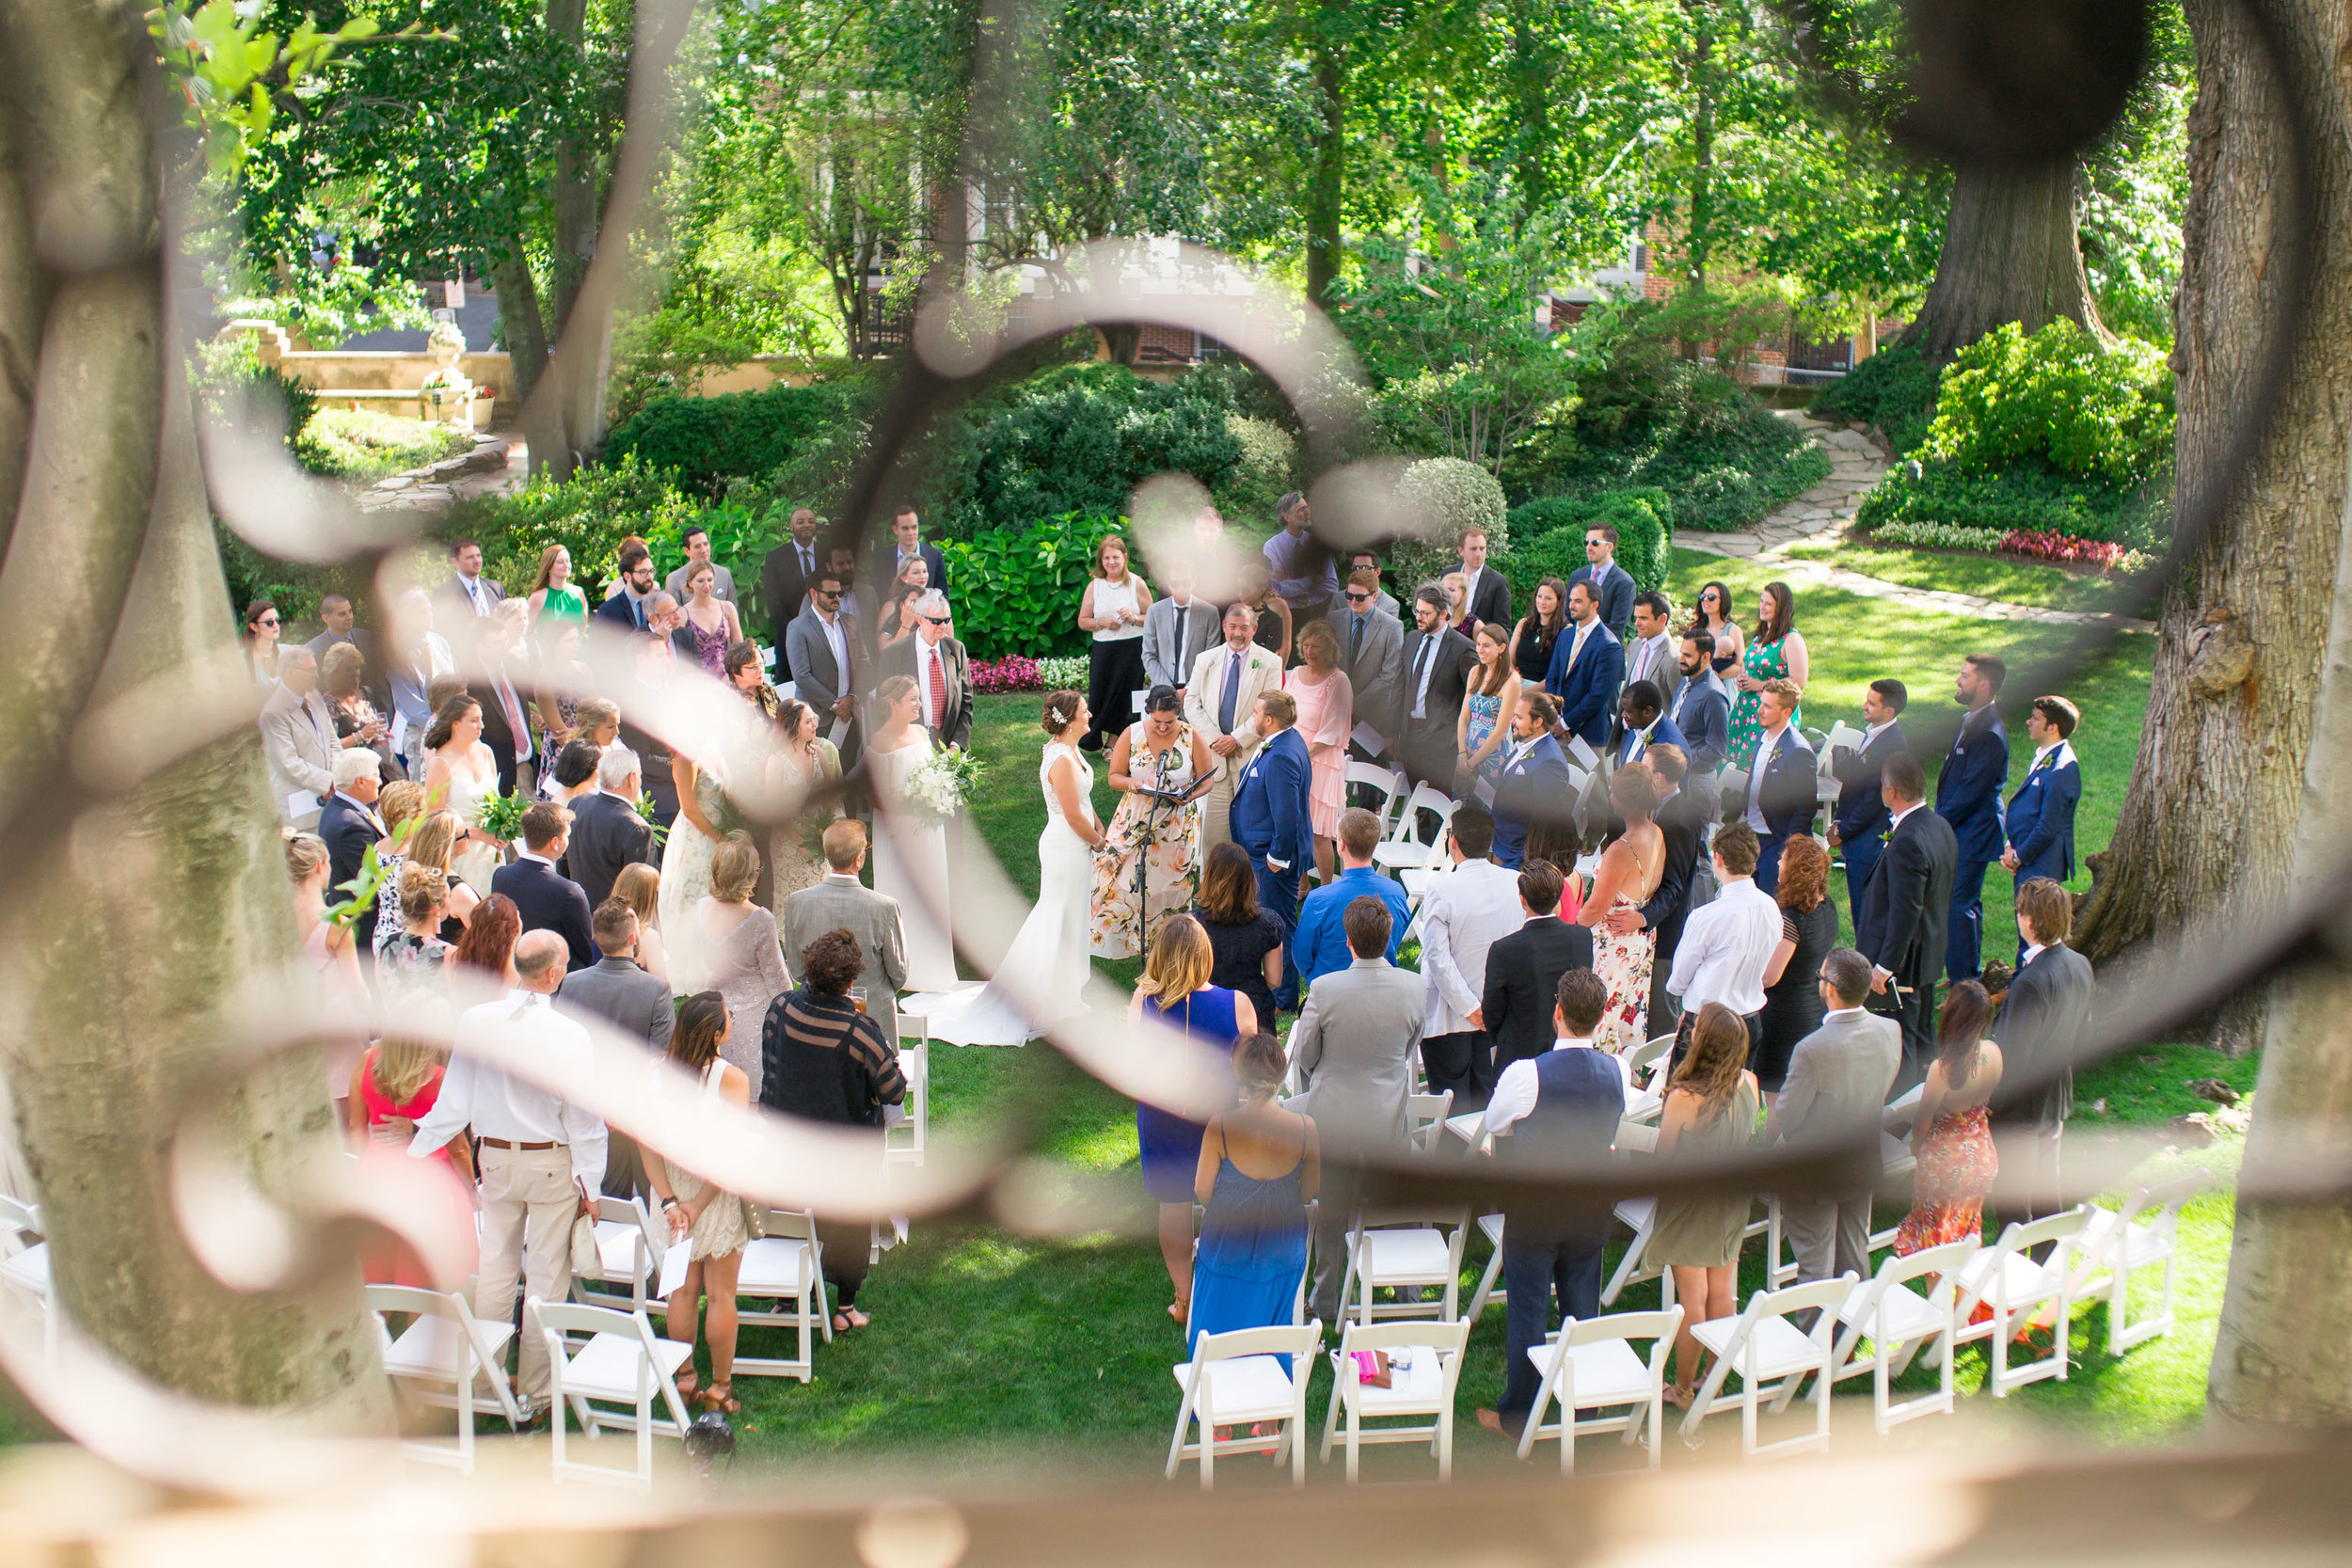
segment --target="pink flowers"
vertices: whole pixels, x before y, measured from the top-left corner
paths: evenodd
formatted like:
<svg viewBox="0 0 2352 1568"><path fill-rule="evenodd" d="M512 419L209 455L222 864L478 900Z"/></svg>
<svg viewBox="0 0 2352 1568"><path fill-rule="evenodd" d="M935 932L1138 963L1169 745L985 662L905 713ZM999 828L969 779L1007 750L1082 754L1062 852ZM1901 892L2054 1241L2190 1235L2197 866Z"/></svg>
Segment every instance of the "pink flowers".
<svg viewBox="0 0 2352 1568"><path fill-rule="evenodd" d="M1041 673L1036 660L1019 655L994 660L974 660L968 669L974 690L982 693L1006 693L1041 690L1043 687Z"/></svg>
<svg viewBox="0 0 2352 1568"><path fill-rule="evenodd" d="M2122 545L2071 536L2049 531L2010 531L2003 536L2000 550L2026 557L2091 566L2107 571L2115 570L2129 553Z"/></svg>

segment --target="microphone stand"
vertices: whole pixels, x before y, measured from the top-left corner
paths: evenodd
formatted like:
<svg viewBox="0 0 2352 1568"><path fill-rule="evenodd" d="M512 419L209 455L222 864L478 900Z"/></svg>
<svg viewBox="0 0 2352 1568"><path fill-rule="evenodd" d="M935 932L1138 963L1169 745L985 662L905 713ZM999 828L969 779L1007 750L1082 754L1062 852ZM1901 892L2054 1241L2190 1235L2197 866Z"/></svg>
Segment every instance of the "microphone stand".
<svg viewBox="0 0 2352 1568"><path fill-rule="evenodd" d="M1147 792L1147 808L1141 844L1138 848L1136 873L1136 899L1138 932L1138 957L1148 954L1149 933L1148 879L1151 849L1154 841L1158 814L1168 802L1165 796L1168 776L1173 768L1177 754L1173 747L1156 753L1154 760L1156 774L1152 789Z"/></svg>

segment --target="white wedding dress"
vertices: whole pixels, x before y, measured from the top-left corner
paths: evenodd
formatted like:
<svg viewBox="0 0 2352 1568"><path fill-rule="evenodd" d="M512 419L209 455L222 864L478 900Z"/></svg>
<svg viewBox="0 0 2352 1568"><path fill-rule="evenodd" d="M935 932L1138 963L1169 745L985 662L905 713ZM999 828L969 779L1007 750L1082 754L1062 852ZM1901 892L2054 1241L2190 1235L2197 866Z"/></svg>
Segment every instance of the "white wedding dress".
<svg viewBox="0 0 2352 1568"><path fill-rule="evenodd" d="M956 990L959 980L948 929L934 911L950 909L946 825L906 805L906 781L915 767L934 752L929 735L914 730L912 743L887 752L866 751L866 767L877 806L873 849L874 889L898 900L901 911L906 965L906 992L943 992Z"/></svg>
<svg viewBox="0 0 2352 1568"><path fill-rule="evenodd" d="M1079 797L1090 826L1100 827L1090 803L1095 771L1078 750L1059 741L1046 745L1038 773L1048 819L1039 841L1041 878L1039 897L987 988L957 997L929 1015L930 1036L960 1045L1018 1045L1084 1009L1083 990L1090 973L1089 926L1092 890L1092 849L1065 818L1048 775L1057 761L1068 757L1077 769Z"/></svg>
<svg viewBox="0 0 2352 1568"><path fill-rule="evenodd" d="M487 765L486 778L478 778L452 768L447 777L444 806L468 828L478 827L483 801L499 794L498 774L488 747L477 744L472 763L476 766ZM483 899L491 896L491 878L504 859L496 848L470 839L461 839L458 851L453 859L452 870Z"/></svg>

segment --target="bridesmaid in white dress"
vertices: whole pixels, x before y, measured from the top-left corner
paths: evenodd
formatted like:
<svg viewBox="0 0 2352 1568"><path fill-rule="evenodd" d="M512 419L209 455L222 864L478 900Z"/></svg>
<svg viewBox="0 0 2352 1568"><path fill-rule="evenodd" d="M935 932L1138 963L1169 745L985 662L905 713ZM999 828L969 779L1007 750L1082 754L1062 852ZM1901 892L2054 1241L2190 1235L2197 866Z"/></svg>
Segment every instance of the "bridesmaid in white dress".
<svg viewBox="0 0 2352 1568"><path fill-rule="evenodd" d="M682 995L709 986L712 958L694 922L694 911L712 889L713 859L726 833L722 824L727 814L724 767L720 747L708 746L695 758L679 749L673 753L673 777L678 787L679 814L673 823L663 849L659 895L661 929L669 935L673 987Z"/></svg>
<svg viewBox="0 0 2352 1568"><path fill-rule="evenodd" d="M897 899L902 911L907 992L952 991L959 984L950 932L933 911L950 907L946 825L907 806L907 777L934 749L928 732L918 723L919 691L912 676L895 675L880 683L873 706L882 715L865 747L865 762L876 805L873 860L875 890Z"/></svg>
<svg viewBox="0 0 2352 1568"><path fill-rule="evenodd" d="M1018 1044L1084 1009L1083 989L1090 972L1089 931L1093 858L1104 836L1090 801L1095 773L1077 747L1091 718L1084 696L1063 689L1046 697L1041 722L1051 738L1041 760L1040 780L1048 819L1039 842L1041 875L1039 898L988 987L975 996L930 1016L930 1035L960 1045Z"/></svg>
<svg viewBox="0 0 2352 1568"><path fill-rule="evenodd" d="M483 801L499 794L498 767L490 748L481 740L484 725L480 703L461 693L447 700L437 713L423 738L426 762L423 776L430 809L447 809L465 825L465 846L450 866L480 897L489 897L491 876L503 862L505 846L477 827Z"/></svg>

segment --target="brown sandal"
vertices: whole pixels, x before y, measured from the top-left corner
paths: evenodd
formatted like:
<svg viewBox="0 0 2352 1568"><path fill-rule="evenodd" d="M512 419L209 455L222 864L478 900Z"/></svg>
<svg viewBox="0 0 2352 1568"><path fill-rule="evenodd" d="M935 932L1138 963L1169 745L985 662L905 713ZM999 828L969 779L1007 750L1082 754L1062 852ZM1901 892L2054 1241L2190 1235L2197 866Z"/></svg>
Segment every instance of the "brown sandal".
<svg viewBox="0 0 2352 1568"><path fill-rule="evenodd" d="M729 1415L739 1413L741 1408L740 1401L731 1396L731 1383L714 1383L701 1397L701 1406L706 1411L720 1411Z"/></svg>

